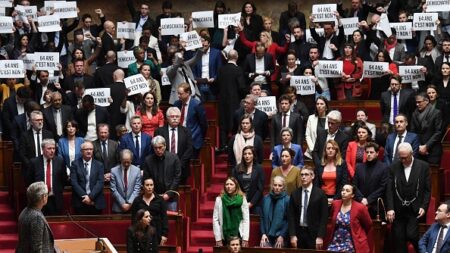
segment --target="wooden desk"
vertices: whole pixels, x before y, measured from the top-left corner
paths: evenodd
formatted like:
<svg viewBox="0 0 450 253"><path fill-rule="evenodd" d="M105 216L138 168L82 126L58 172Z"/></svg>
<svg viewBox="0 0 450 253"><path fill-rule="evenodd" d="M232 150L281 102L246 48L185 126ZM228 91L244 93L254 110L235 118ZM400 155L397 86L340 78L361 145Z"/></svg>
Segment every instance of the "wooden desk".
<svg viewBox="0 0 450 253"><path fill-rule="evenodd" d="M101 252L99 251L95 251L95 245L97 241L97 238L83 238L81 239L65 239L55 240L55 246L61 251L59 252L72 253L80 253L97 252ZM107 238L101 238L105 244L106 250L107 253L117 253L117 252L113 246Z"/></svg>

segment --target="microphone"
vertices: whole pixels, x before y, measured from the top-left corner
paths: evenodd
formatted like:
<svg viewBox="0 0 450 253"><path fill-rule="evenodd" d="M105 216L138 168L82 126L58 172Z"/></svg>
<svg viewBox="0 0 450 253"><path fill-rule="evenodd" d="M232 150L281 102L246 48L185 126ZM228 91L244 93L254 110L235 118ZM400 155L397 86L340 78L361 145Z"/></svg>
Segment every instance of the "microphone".
<svg viewBox="0 0 450 253"><path fill-rule="evenodd" d="M95 251L97 251L101 253L106 253L106 247L104 241L99 236L95 234L91 231L85 227L80 224L79 222L75 221L69 212L67 212L67 216L71 222L81 229L89 234L93 237L97 238L97 240L95 244Z"/></svg>

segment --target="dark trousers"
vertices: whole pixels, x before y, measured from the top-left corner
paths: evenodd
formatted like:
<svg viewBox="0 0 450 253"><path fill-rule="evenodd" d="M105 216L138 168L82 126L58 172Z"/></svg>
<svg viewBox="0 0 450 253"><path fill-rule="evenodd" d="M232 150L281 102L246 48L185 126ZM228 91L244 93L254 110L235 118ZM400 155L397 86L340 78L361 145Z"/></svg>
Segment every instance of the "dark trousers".
<svg viewBox="0 0 450 253"><path fill-rule="evenodd" d="M55 197L56 196L49 196L48 199L47 203L42 209L42 213L46 216L62 215L62 210L57 208Z"/></svg>
<svg viewBox="0 0 450 253"><path fill-rule="evenodd" d="M92 205L87 205L83 203L82 204L80 207L75 207L75 213L78 215L97 215L101 214L102 210L94 208L96 207Z"/></svg>
<svg viewBox="0 0 450 253"><path fill-rule="evenodd" d="M401 253L408 253L407 246L407 242L411 242L416 252L419 252L418 248L419 234L419 222L417 218L417 213L412 211L412 207L403 207L400 213L395 213L395 219L392 226L392 230L394 242L394 252Z"/></svg>
<svg viewBox="0 0 450 253"><path fill-rule="evenodd" d="M304 249L315 249L316 247L316 242L315 244L316 238L316 236L311 235L311 233L308 227L300 227L300 225L297 229L297 235L296 233L297 239L297 248Z"/></svg>

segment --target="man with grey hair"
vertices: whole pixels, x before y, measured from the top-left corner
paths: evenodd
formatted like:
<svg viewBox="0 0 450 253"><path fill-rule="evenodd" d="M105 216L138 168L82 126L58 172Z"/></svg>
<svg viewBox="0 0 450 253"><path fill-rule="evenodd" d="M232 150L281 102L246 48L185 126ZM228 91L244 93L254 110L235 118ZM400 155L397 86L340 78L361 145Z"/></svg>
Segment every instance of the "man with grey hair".
<svg viewBox="0 0 450 253"><path fill-rule="evenodd" d="M64 202L63 199L63 193L64 187L67 183L67 177L65 164L63 158L55 155L56 149L56 142L52 139L43 139L41 144L42 154L30 160L30 177L28 182L30 183L42 181L46 184L48 191L48 202L41 211L46 215L58 215L62 214Z"/></svg>
<svg viewBox="0 0 450 253"><path fill-rule="evenodd" d="M111 189L113 200L112 211L115 213L128 213L135 198L139 195L141 187L141 174L140 169L132 164L133 154L131 150L125 149L120 152L120 165L117 166L111 169Z"/></svg>
<svg viewBox="0 0 450 253"><path fill-rule="evenodd" d="M181 174L181 164L176 154L166 151L166 142L163 136L155 136L151 141L154 152L154 154L147 156L141 167L143 171L143 179L152 178L154 181L154 192L161 195L167 203L168 210L175 211L177 210L177 203L174 198L176 194L173 192L178 190Z"/></svg>
<svg viewBox="0 0 450 253"><path fill-rule="evenodd" d="M411 144L404 142L398 146L399 160L394 162L390 167L389 179L386 190L386 207L387 213L386 218L388 222L393 223L392 227L393 239L396 243L394 252L408 252L407 247L407 242L412 242L416 252L419 252L418 248L419 234L419 222L423 221L429 204L431 196L431 186L430 171L428 163L413 157L413 150Z"/></svg>
<svg viewBox="0 0 450 253"><path fill-rule="evenodd" d="M320 167L321 163L321 160L326 142L331 139L335 140L338 143L342 157L345 160L346 151L350 137L341 130L340 131L340 127L342 120L342 116L340 111L333 110L328 113L327 117L328 121L328 129L322 129L317 132L317 137L314 148L312 152L313 160L316 168Z"/></svg>
<svg viewBox="0 0 450 253"><path fill-rule="evenodd" d="M169 107L166 113L166 120L167 124L157 129L154 134L155 136L159 135L163 137L169 145L168 151L177 155L180 161L181 165L181 174L180 183L181 185L185 184L187 179L190 175L190 160L192 156L193 149L192 144L192 137L190 132L187 128L180 125L181 111L176 107Z"/></svg>
<svg viewBox="0 0 450 253"><path fill-rule="evenodd" d="M18 220L19 237L16 249L16 253L43 252L55 252L53 235L49 225L46 220L41 210L47 203L48 195L47 187L44 182L35 182L28 187L26 192L28 204L26 208L20 213Z"/></svg>
<svg viewBox="0 0 450 253"><path fill-rule="evenodd" d="M268 132L268 117L266 113L256 108L258 98L254 95L248 94L243 101L243 107L242 107L235 111L234 116L233 123L233 131L232 129L233 134L237 133L238 128L240 120L245 113L251 115L253 122L253 126L256 134L264 140L267 136Z"/></svg>

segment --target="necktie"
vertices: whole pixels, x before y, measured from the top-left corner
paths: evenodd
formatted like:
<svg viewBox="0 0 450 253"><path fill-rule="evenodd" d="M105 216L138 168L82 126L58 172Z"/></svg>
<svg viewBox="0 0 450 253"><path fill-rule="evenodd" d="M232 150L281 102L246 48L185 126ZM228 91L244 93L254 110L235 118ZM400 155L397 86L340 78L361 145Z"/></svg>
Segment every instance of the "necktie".
<svg viewBox="0 0 450 253"><path fill-rule="evenodd" d="M395 117L397 116L398 112L398 106L397 93L392 96L394 96L393 99L393 121L395 121Z"/></svg>
<svg viewBox="0 0 450 253"><path fill-rule="evenodd" d="M191 80L188 76L184 68L185 67L181 67L182 72L185 79L186 83L190 85L191 91L191 96L195 97L196 94L194 85L193 84Z"/></svg>
<svg viewBox="0 0 450 253"><path fill-rule="evenodd" d="M52 186L51 169L51 160L49 159L47 160L46 173L46 180L48 191L49 194L52 190Z"/></svg>
<svg viewBox="0 0 450 253"><path fill-rule="evenodd" d="M63 134L62 127L61 117L61 113L60 109L57 109L56 112L55 117L55 121L57 133L58 136L61 136Z"/></svg>
<svg viewBox="0 0 450 253"><path fill-rule="evenodd" d="M449 63L450 63L450 54L448 54L444 57L446 58L446 62Z"/></svg>
<svg viewBox="0 0 450 253"><path fill-rule="evenodd" d="M308 196L308 190L305 189L304 192L303 209L302 213L303 219L303 224L306 225L307 225L307 215L308 199L309 199Z"/></svg>
<svg viewBox="0 0 450 253"><path fill-rule="evenodd" d="M88 167L89 163L87 161L86 163L85 161L84 166L86 173L87 178L89 178L89 172Z"/></svg>
<svg viewBox="0 0 450 253"><path fill-rule="evenodd" d="M137 152L136 160L139 160L140 156L140 148L139 139L139 135L136 135L135 137L136 141L135 144L136 154Z"/></svg>
<svg viewBox="0 0 450 253"><path fill-rule="evenodd" d="M286 120L287 114L285 113L283 114L283 118L282 127L285 128L286 126Z"/></svg>
<svg viewBox="0 0 450 253"><path fill-rule="evenodd" d="M176 153L176 141L175 132L175 128L172 128L171 131L172 131L171 138L170 148L170 152L175 153Z"/></svg>
<svg viewBox="0 0 450 253"><path fill-rule="evenodd" d="M436 246L436 251L434 252L439 253L440 253L444 242L443 237L444 233L444 229L448 227L446 225L442 225L440 230L437 241Z"/></svg>
<svg viewBox="0 0 450 253"><path fill-rule="evenodd" d="M402 135L398 135L398 141L395 148L394 153L394 159L398 158L398 148L400 144L402 141L403 136Z"/></svg>
<svg viewBox="0 0 450 253"><path fill-rule="evenodd" d="M36 153L36 157L40 155L41 154L41 150L40 137L40 132L38 131L36 131L36 138L37 142Z"/></svg>
<svg viewBox="0 0 450 253"><path fill-rule="evenodd" d="M104 164L105 170L108 166L108 159L107 152L106 141L102 141L102 156Z"/></svg>
<svg viewBox="0 0 450 253"><path fill-rule="evenodd" d="M90 186L89 177L90 177L88 168L89 164L90 163L86 162L84 163L84 167L86 174L86 193L89 194L90 194Z"/></svg>
<svg viewBox="0 0 450 253"><path fill-rule="evenodd" d="M185 115L186 105L184 102L181 109L180 124L184 126L184 121Z"/></svg>
<svg viewBox="0 0 450 253"><path fill-rule="evenodd" d="M128 182L127 176L128 168L125 168L124 171L124 188L125 196L127 192Z"/></svg>

